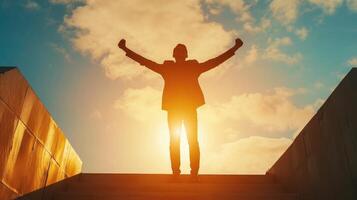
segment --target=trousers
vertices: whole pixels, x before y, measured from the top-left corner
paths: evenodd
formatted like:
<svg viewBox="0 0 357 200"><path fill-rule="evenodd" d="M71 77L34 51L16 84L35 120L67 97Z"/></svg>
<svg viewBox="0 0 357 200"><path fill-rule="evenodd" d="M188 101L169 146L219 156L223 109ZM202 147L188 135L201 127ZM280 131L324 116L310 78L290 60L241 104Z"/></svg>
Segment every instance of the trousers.
<svg viewBox="0 0 357 200"><path fill-rule="evenodd" d="M187 138L189 146L190 158L190 166L192 175L197 175L198 173L200 162L200 154L198 138L197 123L197 113L196 109L183 109L179 110L168 110L168 123L170 135L170 149L171 167L174 174L181 174L180 167L180 135L181 129L183 124L186 130Z"/></svg>

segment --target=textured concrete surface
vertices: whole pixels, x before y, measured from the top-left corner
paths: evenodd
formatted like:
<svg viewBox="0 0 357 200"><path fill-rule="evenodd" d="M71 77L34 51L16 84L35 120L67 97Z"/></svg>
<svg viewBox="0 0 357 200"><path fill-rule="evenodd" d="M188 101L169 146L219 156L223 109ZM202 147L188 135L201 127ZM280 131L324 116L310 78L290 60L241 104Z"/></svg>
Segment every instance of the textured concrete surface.
<svg viewBox="0 0 357 200"><path fill-rule="evenodd" d="M9 67L0 67L0 181L0 200L13 199L27 193L49 185L79 173L81 170L82 162L77 154L70 144L60 128L58 126L26 80L21 74L17 68Z"/></svg>
<svg viewBox="0 0 357 200"><path fill-rule="evenodd" d="M275 176L277 180L283 184L287 190L301 192L302 199L325 200L353 200L357 199L357 69L353 68L341 82L314 116L295 139L293 143L274 165L269 169L267 173Z"/></svg>

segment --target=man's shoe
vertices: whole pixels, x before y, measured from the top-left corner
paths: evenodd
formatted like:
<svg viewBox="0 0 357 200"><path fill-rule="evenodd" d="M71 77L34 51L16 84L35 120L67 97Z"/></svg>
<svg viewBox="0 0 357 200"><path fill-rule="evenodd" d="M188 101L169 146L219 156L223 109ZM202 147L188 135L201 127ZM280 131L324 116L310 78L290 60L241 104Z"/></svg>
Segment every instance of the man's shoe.
<svg viewBox="0 0 357 200"><path fill-rule="evenodd" d="M190 176L190 180L191 182L195 182L195 183L199 182L199 179L198 174L194 173L191 173Z"/></svg>
<svg viewBox="0 0 357 200"><path fill-rule="evenodd" d="M169 179L171 183L172 182L178 182L180 174L180 172L178 171L174 171L172 174L171 178Z"/></svg>

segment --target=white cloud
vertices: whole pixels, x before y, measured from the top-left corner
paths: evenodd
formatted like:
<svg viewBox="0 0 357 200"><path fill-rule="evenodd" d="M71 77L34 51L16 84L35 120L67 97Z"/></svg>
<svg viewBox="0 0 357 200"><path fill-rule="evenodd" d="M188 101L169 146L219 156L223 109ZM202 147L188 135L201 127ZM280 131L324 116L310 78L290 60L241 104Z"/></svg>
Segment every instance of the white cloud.
<svg viewBox="0 0 357 200"><path fill-rule="evenodd" d="M288 64L295 64L299 62L302 58L302 54L300 53L296 53L292 55L283 52L280 48L284 46L288 46L292 45L292 41L291 38L287 37L282 37L284 38L277 38L273 40L274 39L269 38L268 42L268 46L264 51L262 57L265 59L281 62Z"/></svg>
<svg viewBox="0 0 357 200"><path fill-rule="evenodd" d="M295 33L301 40L305 40L307 37L309 32L307 28L303 27L299 29L297 29L296 28Z"/></svg>
<svg viewBox="0 0 357 200"><path fill-rule="evenodd" d="M299 0L288 0L290 1L284 0L273 0L270 4L270 8L272 12L274 17L283 24L286 25L288 25L294 22L297 18L299 14L299 8L301 1Z"/></svg>
<svg viewBox="0 0 357 200"><path fill-rule="evenodd" d="M25 5L24 5L26 9L31 10L36 10L40 9L40 5L36 2L31 0L28 0Z"/></svg>
<svg viewBox="0 0 357 200"><path fill-rule="evenodd" d="M270 11L271 9L273 15L278 21L284 25L288 26L292 24L298 19L301 7L305 12L307 7L311 7L311 4L316 6L322 9L325 14L331 15L335 13L336 9L340 6L341 6L344 1L345 0L287 0L273 0L270 4ZM347 0L347 4L350 9L353 10L357 10L357 5L356 0Z"/></svg>
<svg viewBox="0 0 357 200"><path fill-rule="evenodd" d="M282 154L288 147L292 142L292 140L287 138L271 138L255 136L244 138L230 143L223 144L219 150L215 152L210 152L210 155L202 155L202 157L207 158L202 160L202 165L201 169L206 173L217 173L217 171L224 173L228 173L261 174L266 172Z"/></svg>
<svg viewBox="0 0 357 200"><path fill-rule="evenodd" d="M130 88L125 90L123 94L120 98L116 100L114 104L114 108L120 109L129 116L137 120L142 121L146 121L157 120L160 113L161 93L160 91L148 86L148 87L137 89Z"/></svg>
<svg viewBox="0 0 357 200"><path fill-rule="evenodd" d="M71 27L76 29L76 35L72 40L76 49L83 53L87 54L93 59L98 61L105 70L108 77L113 79L120 78L132 78L138 76L147 71L142 67L125 57L124 53L117 48L117 42L122 38L127 39L127 46L154 61L161 62L165 59L172 59L172 48L178 43L183 43L187 44L189 51L189 57L198 59L199 61L207 59L220 53L232 45L235 37L233 31L227 31L218 23L205 21L203 12L201 9L199 0L187 1L167 1L163 0L151 1L134 0L130 1L121 0L111 1L87 0L85 5L74 9L72 15L65 19L65 23L68 29Z"/></svg>
<svg viewBox="0 0 357 200"><path fill-rule="evenodd" d="M253 33L257 33L262 32L271 27L271 21L269 19L265 19L263 18L258 25L254 25L252 22L248 22L244 23L244 26L243 27L245 31Z"/></svg>
<svg viewBox="0 0 357 200"><path fill-rule="evenodd" d="M267 93L247 93L232 97L230 101L225 103L220 106L216 105L216 109L215 114L219 113L224 116L218 116L218 118L228 118L234 121L245 121L255 125L257 127L263 127L264 130L278 134L280 132L295 131L301 128L314 113L314 107L310 105L303 107L299 107L294 104L291 99L294 95L300 94L304 92L302 89L294 90L282 87L283 88L275 88L273 92Z"/></svg>
<svg viewBox="0 0 357 200"><path fill-rule="evenodd" d="M357 57L353 57L355 58L350 58L352 59L348 60L348 64L353 67L357 67Z"/></svg>
<svg viewBox="0 0 357 200"><path fill-rule="evenodd" d="M213 15L217 15L221 13L223 9L221 6L217 5L208 5L208 9L209 13Z"/></svg>
<svg viewBox="0 0 357 200"><path fill-rule="evenodd" d="M329 14L333 14L338 6L342 5L343 1L344 0L307 0L311 3L318 6L318 7L322 8L325 13Z"/></svg>
<svg viewBox="0 0 357 200"><path fill-rule="evenodd" d="M208 6L209 7L221 8L224 7L224 6L229 8L236 16L236 20L242 22L250 22L255 20L253 15L250 12L250 7L251 7L256 4L256 1L250 1L248 4L247 1L241 0L205 0L205 2ZM215 14L221 13L222 9L220 9L220 12L219 12Z"/></svg>
<svg viewBox="0 0 357 200"><path fill-rule="evenodd" d="M270 38L268 40L268 44L269 42L271 46L279 47L280 46L287 46L292 45L292 41L290 37L281 37L283 38L278 38L274 39L274 40Z"/></svg>
<svg viewBox="0 0 357 200"><path fill-rule="evenodd" d="M244 11L248 8L243 0L205 0L205 2L209 5L216 4L226 6L230 8L233 11L237 13Z"/></svg>
<svg viewBox="0 0 357 200"><path fill-rule="evenodd" d="M246 55L243 60L242 64L245 64L243 65L254 63L258 58L258 47L257 49L256 45L252 45L250 49L248 51Z"/></svg>
<svg viewBox="0 0 357 200"><path fill-rule="evenodd" d="M266 47L260 47L255 44L251 45L250 47L246 47L243 52L239 52L239 58L230 64L237 68L242 68L254 66L258 62L264 62L269 61L280 62L291 65L300 62L302 58L302 54L298 52L296 53L289 54L283 51L282 48L291 46L293 43L290 37L284 37L278 38L273 39L269 38Z"/></svg>
<svg viewBox="0 0 357 200"><path fill-rule="evenodd" d="M347 0L346 3L347 3L347 7L351 10L357 12L357 0Z"/></svg>
<svg viewBox="0 0 357 200"><path fill-rule="evenodd" d="M62 55L67 62L72 62L72 58L71 56L65 48L58 45L59 44L51 43L50 46L57 52Z"/></svg>

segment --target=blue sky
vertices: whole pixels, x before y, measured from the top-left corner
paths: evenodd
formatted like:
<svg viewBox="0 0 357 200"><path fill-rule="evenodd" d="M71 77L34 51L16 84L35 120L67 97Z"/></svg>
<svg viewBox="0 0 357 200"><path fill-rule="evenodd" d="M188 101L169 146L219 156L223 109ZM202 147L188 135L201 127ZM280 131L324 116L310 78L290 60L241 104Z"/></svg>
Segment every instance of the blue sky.
<svg viewBox="0 0 357 200"><path fill-rule="evenodd" d="M232 156L248 150L233 147L235 143L242 145L242 142L261 140L267 143L268 149L270 144L277 145L282 150L266 155L269 162L273 162L331 92L341 79L357 62L357 0L335 0L321 1L317 0L267 1L259 0L253 1L231 0L179 1L155 5L138 1L126 3L111 1L51 0L0 0L0 66L18 66L57 122L67 135L84 161L86 171L148 171L143 167L137 167L142 155L132 147L139 144L128 144L146 136L134 135L145 130L165 134L165 116L160 109L160 92L162 85L160 78L143 69L125 58L115 46L120 38L126 38L130 47L159 62L170 57L171 45L184 41L192 51L192 55L200 61L215 55L231 45L235 37L241 37L245 44L233 60L202 78L207 104L201 111L202 126L214 126L212 130L228 129L224 133L229 139L214 143L203 134L202 141L207 141L207 160ZM253 169L242 168L223 170L225 166L203 167L205 172L237 173L244 172L264 172L266 165L260 163ZM242 105L257 107L272 106L272 113L257 110L251 114L239 114L247 111ZM224 122L205 116L220 112L226 107L232 107L232 115L225 113L220 117L227 118ZM150 165L148 160L141 163L151 166L153 172L165 171L168 165ZM137 104L154 103L154 108L133 107L132 100ZM284 118L287 113L298 116L291 121L282 119L280 125L278 116ZM134 113L156 119L159 123L141 119ZM164 146L146 157L156 157L155 153L165 151ZM120 158L113 160L110 155L101 156L109 151ZM245 127L237 126L234 122L248 122ZM167 159L167 153L159 154L160 159ZM148 144L139 143L146 149L153 147ZM245 166L242 160L237 164ZM240 115L237 119L229 116ZM293 120L301 120L296 125ZM115 142L122 139L127 142ZM99 149L93 150L94 144ZM253 154L250 161L256 158Z"/></svg>

